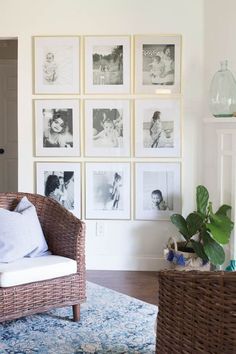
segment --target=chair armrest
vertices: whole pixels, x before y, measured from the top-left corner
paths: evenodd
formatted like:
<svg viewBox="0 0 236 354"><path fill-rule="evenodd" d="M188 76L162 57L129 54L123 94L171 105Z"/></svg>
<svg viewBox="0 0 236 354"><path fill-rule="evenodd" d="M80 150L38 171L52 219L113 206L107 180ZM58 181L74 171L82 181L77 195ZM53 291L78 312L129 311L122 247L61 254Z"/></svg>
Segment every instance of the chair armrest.
<svg viewBox="0 0 236 354"><path fill-rule="evenodd" d="M76 260L78 265L78 271L81 271L85 269L85 223L80 220L54 200L47 198L44 202L44 206L41 211L39 216L42 228L46 239L48 244L49 249L53 254L62 256L70 258Z"/></svg>

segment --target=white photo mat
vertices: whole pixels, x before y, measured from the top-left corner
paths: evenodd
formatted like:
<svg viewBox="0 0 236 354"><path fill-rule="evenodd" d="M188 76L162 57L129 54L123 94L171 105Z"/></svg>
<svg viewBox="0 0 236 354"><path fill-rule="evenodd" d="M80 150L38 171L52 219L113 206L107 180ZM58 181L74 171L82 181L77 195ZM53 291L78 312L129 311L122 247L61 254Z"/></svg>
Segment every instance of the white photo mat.
<svg viewBox="0 0 236 354"><path fill-rule="evenodd" d="M180 125L181 117L180 100L177 98L157 98L159 99L146 100L144 99L135 101L135 156L140 157L179 157L181 153L181 123Z"/></svg>
<svg viewBox="0 0 236 354"><path fill-rule="evenodd" d="M181 93L181 35L137 35L135 38L135 93L151 94L160 93L166 94Z"/></svg>
<svg viewBox="0 0 236 354"><path fill-rule="evenodd" d="M144 163L139 162L135 164L135 219L140 220L169 220L172 213L181 213L181 188L180 167L180 163L148 163L144 162Z"/></svg>
<svg viewBox="0 0 236 354"><path fill-rule="evenodd" d="M35 119L35 148L36 156L80 156L80 100L63 100L47 100L41 99L34 101ZM57 131L60 127L61 131ZM54 123L57 126L54 128ZM60 122L61 126L58 126ZM54 129L58 129L55 132Z"/></svg>
<svg viewBox="0 0 236 354"><path fill-rule="evenodd" d="M80 91L80 37L74 36L68 36L42 37L38 36L34 38L34 74L35 94L78 94Z"/></svg>
<svg viewBox="0 0 236 354"><path fill-rule="evenodd" d="M36 179L37 193L46 196L48 196L56 200L67 209L80 219L81 217L81 168L80 163L59 163L49 162L41 163L37 162L36 165Z"/></svg>
<svg viewBox="0 0 236 354"><path fill-rule="evenodd" d="M130 51L130 36L87 36L85 39L85 56L84 60L85 66L84 70L85 74L85 93L91 94L114 93L112 94L121 93L129 93L130 91L131 62Z"/></svg>
<svg viewBox="0 0 236 354"><path fill-rule="evenodd" d="M86 184L86 219L130 219L130 207L131 203L130 200L131 196L130 173L130 163L97 163L86 163L86 174L85 178Z"/></svg>
<svg viewBox="0 0 236 354"><path fill-rule="evenodd" d="M88 156L107 157L111 156L118 157L126 157L130 156L130 142L131 138L130 123L130 100L106 100L103 99L99 100L85 100L85 155Z"/></svg>

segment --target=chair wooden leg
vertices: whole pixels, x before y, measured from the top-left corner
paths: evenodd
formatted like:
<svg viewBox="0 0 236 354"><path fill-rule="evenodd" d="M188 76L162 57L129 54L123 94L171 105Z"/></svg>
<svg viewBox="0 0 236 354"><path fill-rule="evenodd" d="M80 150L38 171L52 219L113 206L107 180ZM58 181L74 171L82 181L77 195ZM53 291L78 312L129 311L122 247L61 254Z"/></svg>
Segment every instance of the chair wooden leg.
<svg viewBox="0 0 236 354"><path fill-rule="evenodd" d="M81 305L77 304L72 306L73 308L73 321L78 322L80 319L80 306Z"/></svg>

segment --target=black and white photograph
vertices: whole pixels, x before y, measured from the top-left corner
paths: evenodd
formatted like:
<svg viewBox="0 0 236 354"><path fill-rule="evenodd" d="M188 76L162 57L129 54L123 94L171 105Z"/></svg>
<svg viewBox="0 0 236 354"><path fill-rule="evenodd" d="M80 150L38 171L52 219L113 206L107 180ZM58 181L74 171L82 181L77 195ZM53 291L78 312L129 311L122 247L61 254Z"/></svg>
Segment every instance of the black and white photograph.
<svg viewBox="0 0 236 354"><path fill-rule="evenodd" d="M130 87L130 38L127 36L116 37L110 36L104 36L92 37L92 36L85 37L85 89L86 93L129 93Z"/></svg>
<svg viewBox="0 0 236 354"><path fill-rule="evenodd" d="M35 61L35 93L51 94L64 93L79 93L79 83L80 79L79 74L79 54L80 44L79 37L34 37Z"/></svg>
<svg viewBox="0 0 236 354"><path fill-rule="evenodd" d="M93 85L123 85L123 45L119 45L115 46L107 45L109 46L93 46Z"/></svg>
<svg viewBox="0 0 236 354"><path fill-rule="evenodd" d="M136 92L141 93L180 93L180 53L181 40L180 36L135 36L135 48L136 70Z"/></svg>
<svg viewBox="0 0 236 354"><path fill-rule="evenodd" d="M127 163L86 163L86 219L130 219L130 165Z"/></svg>
<svg viewBox="0 0 236 354"><path fill-rule="evenodd" d="M64 207L79 217L81 216L81 208L80 185L80 164L76 163L72 164L68 163L37 163L37 193L44 195L53 199L60 203Z"/></svg>
<svg viewBox="0 0 236 354"><path fill-rule="evenodd" d="M79 100L35 100L35 126L36 156L80 156L80 137L79 132L80 128L79 109Z"/></svg>
<svg viewBox="0 0 236 354"><path fill-rule="evenodd" d="M175 46L171 44L159 45L148 44L144 44L142 52L143 58L142 57L143 63L143 67L142 69L143 73L143 77L142 79L143 85L174 85L175 81Z"/></svg>
<svg viewBox="0 0 236 354"><path fill-rule="evenodd" d="M170 215L174 213L180 212L180 201L181 197L180 192L180 167L179 163L136 163L135 170L135 174L136 178L135 183L135 215L136 219L145 220L169 220Z"/></svg>
<svg viewBox="0 0 236 354"><path fill-rule="evenodd" d="M130 104L129 100L87 100L85 103L85 151L87 156L102 156L100 157L112 156L116 157L123 156L130 156Z"/></svg>
<svg viewBox="0 0 236 354"><path fill-rule="evenodd" d="M180 103L179 99L156 99L152 100L136 100L135 105L135 156L140 157L180 157L180 145L181 147L180 138L181 133L180 122Z"/></svg>

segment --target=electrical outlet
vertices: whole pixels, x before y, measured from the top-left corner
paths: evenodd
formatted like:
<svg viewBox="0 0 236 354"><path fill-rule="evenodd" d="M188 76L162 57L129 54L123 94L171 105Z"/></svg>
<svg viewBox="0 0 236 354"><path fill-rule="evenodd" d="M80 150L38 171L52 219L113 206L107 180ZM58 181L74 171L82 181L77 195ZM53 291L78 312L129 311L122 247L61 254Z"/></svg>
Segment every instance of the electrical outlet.
<svg viewBox="0 0 236 354"><path fill-rule="evenodd" d="M96 225L96 236L99 237L103 237L104 235L104 223L102 222L97 222Z"/></svg>

